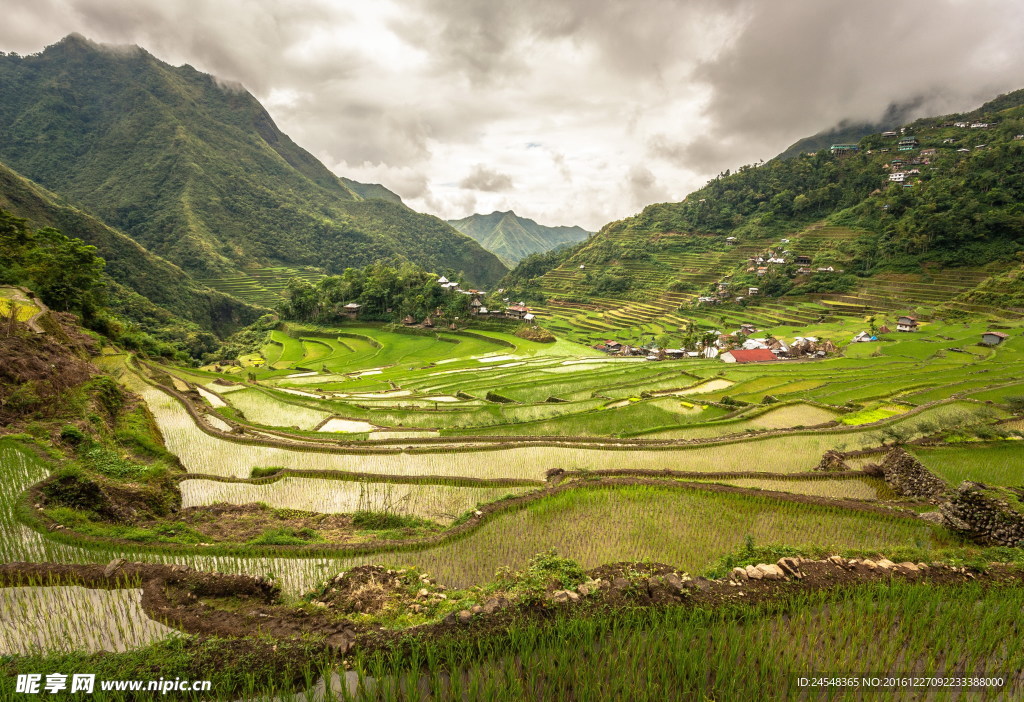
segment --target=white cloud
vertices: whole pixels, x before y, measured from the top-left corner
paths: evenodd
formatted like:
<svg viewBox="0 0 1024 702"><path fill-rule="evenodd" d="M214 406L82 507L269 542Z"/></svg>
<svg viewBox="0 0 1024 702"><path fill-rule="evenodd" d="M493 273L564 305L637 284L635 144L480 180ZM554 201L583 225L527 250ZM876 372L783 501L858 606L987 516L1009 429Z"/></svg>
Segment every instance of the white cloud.
<svg viewBox="0 0 1024 702"><path fill-rule="evenodd" d="M217 76L225 86L241 83L265 104L280 127L342 176L387 185L414 207L449 218L507 208L546 224L579 224L593 230L657 200L678 199L722 170L775 155L792 142L848 118L875 119L892 103L920 99L923 112L967 108L998 92L1018 88L1024 67L1024 6L1013 0L924 0L884 1L790 0L775 4L753 0L646 0L642 3L600 0L293 0L6 0L0 31L0 50L34 52L74 31L101 42L139 45L172 64L187 63Z"/></svg>

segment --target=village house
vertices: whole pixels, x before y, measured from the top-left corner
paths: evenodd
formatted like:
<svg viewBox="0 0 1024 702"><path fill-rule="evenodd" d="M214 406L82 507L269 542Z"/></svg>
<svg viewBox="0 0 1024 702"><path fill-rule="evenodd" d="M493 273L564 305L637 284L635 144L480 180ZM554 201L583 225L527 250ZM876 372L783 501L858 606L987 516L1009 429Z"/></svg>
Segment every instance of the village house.
<svg viewBox="0 0 1024 702"><path fill-rule="evenodd" d="M779 357L788 357L790 354L790 346L784 342L778 339L772 338L768 344L768 348Z"/></svg>
<svg viewBox="0 0 1024 702"><path fill-rule="evenodd" d="M759 267L758 267L756 272L758 276L763 276L767 274L767 270L768 270L766 266L761 266Z"/></svg>
<svg viewBox="0 0 1024 702"><path fill-rule="evenodd" d="M819 267L817 268L817 272L835 272L835 271L834 267L830 266L826 267Z"/></svg>
<svg viewBox="0 0 1024 702"><path fill-rule="evenodd" d="M812 257L805 255L799 255L795 257L794 262L798 265L808 265L812 263Z"/></svg>
<svg viewBox="0 0 1024 702"><path fill-rule="evenodd" d="M890 174L888 178L890 182L903 183L906 177L906 173L902 172L895 172Z"/></svg>
<svg viewBox="0 0 1024 702"><path fill-rule="evenodd" d="M719 356L723 362L728 363L740 363L738 364L757 362L776 361L777 357L771 351L766 348L760 348L758 349L739 349L727 351Z"/></svg>
<svg viewBox="0 0 1024 702"><path fill-rule="evenodd" d="M956 122L955 121L954 126L958 128L968 128L970 125L970 123L964 122Z"/></svg>
<svg viewBox="0 0 1024 702"><path fill-rule="evenodd" d="M919 143L916 137L908 136L900 139L898 143L898 151L909 151L918 147Z"/></svg>
<svg viewBox="0 0 1024 702"><path fill-rule="evenodd" d="M416 324L416 320L410 315L407 315L403 320L403 324L407 326L410 326Z"/></svg>
<svg viewBox="0 0 1024 702"><path fill-rule="evenodd" d="M437 279L437 283L443 285L449 282L449 280L444 276L442 276Z"/></svg>
<svg viewBox="0 0 1024 702"><path fill-rule="evenodd" d="M361 305L356 303L348 303L341 308L340 312L340 316L346 319L353 320L357 319L358 314L361 309Z"/></svg>
<svg viewBox="0 0 1024 702"><path fill-rule="evenodd" d="M529 313L529 308L525 306L521 303L515 305L511 305L507 308L505 313L507 317L511 318L522 319Z"/></svg>
<svg viewBox="0 0 1024 702"><path fill-rule="evenodd" d="M894 131L885 131L881 133L882 138L883 137L896 137L898 132Z"/></svg>
<svg viewBox="0 0 1024 702"><path fill-rule="evenodd" d="M975 122L970 124L970 129L982 129L987 128L992 125L990 123L980 122Z"/></svg>
<svg viewBox="0 0 1024 702"><path fill-rule="evenodd" d="M757 287L748 287L748 296L752 296L760 294L759 293L759 288Z"/></svg>
<svg viewBox="0 0 1024 702"><path fill-rule="evenodd" d="M877 333L880 334L887 334L891 333L891 331L886 325L882 325L882 326L878 328Z"/></svg>
<svg viewBox="0 0 1024 702"><path fill-rule="evenodd" d="M470 313L475 315L479 314L483 306L479 299L474 299L469 303L470 309Z"/></svg>
<svg viewBox="0 0 1024 702"><path fill-rule="evenodd" d="M923 149L919 152L920 156L924 157L928 156L932 156L936 155L936 148L926 148L928 149Z"/></svg>
<svg viewBox="0 0 1024 702"><path fill-rule="evenodd" d="M986 346L997 346L1010 337L1007 334L1000 332L989 331L982 334L982 344Z"/></svg>
<svg viewBox="0 0 1024 702"><path fill-rule="evenodd" d="M859 149L858 144L834 144L830 146L830 153L841 157L850 156L848 155L856 154Z"/></svg>
<svg viewBox="0 0 1024 702"><path fill-rule="evenodd" d="M915 317L908 316L900 316L897 321L897 332L916 332L918 327L918 323Z"/></svg>
<svg viewBox="0 0 1024 702"><path fill-rule="evenodd" d="M742 323L737 333L742 334L749 337L750 336L758 331L757 327L755 325L748 323Z"/></svg>
<svg viewBox="0 0 1024 702"><path fill-rule="evenodd" d="M806 266L801 267L797 269L797 274L804 275L812 273L812 269L811 268Z"/></svg>

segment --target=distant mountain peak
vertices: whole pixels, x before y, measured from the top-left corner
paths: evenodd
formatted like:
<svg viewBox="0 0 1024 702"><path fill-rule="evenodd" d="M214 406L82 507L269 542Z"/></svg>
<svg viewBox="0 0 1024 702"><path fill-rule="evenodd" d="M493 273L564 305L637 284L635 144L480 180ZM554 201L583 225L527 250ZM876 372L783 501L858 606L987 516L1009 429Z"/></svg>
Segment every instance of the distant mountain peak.
<svg viewBox="0 0 1024 702"><path fill-rule="evenodd" d="M512 266L530 254L543 252L569 244L573 244L586 239L592 233L577 226L544 226L531 219L519 216L511 209L507 211L496 210L489 214L475 214L459 220L450 220L449 224L464 234L474 239L485 249L495 254L507 265Z"/></svg>

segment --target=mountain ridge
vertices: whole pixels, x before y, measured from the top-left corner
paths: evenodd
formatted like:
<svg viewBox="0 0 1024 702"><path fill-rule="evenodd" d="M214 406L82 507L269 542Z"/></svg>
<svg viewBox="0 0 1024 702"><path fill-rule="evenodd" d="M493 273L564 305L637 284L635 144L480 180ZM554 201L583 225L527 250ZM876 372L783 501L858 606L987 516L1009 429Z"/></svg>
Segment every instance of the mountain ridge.
<svg viewBox="0 0 1024 702"><path fill-rule="evenodd" d="M437 272L464 271L468 280L491 283L506 271L498 259L436 217L411 211L387 188L339 178L277 128L269 114L249 92L229 87L189 66L172 67L143 50L109 50L74 35L31 56L0 55L0 161L134 238L146 248L199 277L229 276L240 269L278 264L321 267L332 273L382 260L409 260Z"/></svg>
<svg viewBox="0 0 1024 702"><path fill-rule="evenodd" d="M604 225L597 234L565 256L546 259L547 267L505 277L515 296L532 300L554 329L594 339L623 322L638 330L665 318L677 326L699 318L711 326L731 316L771 324L799 325L832 315L863 315L896 310L922 315L1000 315L998 308L975 304L979 300L1021 300L1020 278L1009 274L1024 255L1024 89L998 97L969 112L915 119L894 135L874 133L861 139L856 149L830 153L829 148L726 171L679 202L651 204L633 216Z"/></svg>
<svg viewBox="0 0 1024 702"><path fill-rule="evenodd" d="M0 208L27 220L35 228L50 226L70 237L76 237L97 248L97 252L106 262L106 273L119 287L114 289L115 309L128 319L141 323L159 318L161 324L172 323L175 317L194 323L201 328L223 335L252 322L264 311L223 293L200 284L175 265L153 254L128 236L67 203L59 196L19 174L0 162ZM168 312L166 317L144 303L139 303L140 298Z"/></svg>
<svg viewBox="0 0 1024 702"><path fill-rule="evenodd" d="M542 253L569 244L575 244L588 238L592 233L578 226L550 226L540 225L534 220L516 215L513 210L485 214L477 213L461 219L447 221L454 228L477 241L482 247L496 255L510 267L531 254Z"/></svg>

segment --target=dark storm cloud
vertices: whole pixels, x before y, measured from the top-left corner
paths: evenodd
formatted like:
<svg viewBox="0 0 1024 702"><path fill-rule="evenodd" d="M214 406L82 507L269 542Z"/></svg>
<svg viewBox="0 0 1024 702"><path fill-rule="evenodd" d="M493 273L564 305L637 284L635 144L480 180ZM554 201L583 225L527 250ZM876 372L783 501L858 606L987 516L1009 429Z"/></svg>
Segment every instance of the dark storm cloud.
<svg viewBox="0 0 1024 702"><path fill-rule="evenodd" d="M877 121L891 104L918 102L917 116L971 108L999 92L1024 87L1024 44L1021 40L1023 5L1013 2L938 0L861 0L856 3L805 0L785 3L750 2L750 18L725 50L697 66L694 78L710 87L711 97L705 111L710 129L681 152L669 152L698 170L714 170L763 144L759 155L769 159L785 144L845 121Z"/></svg>

